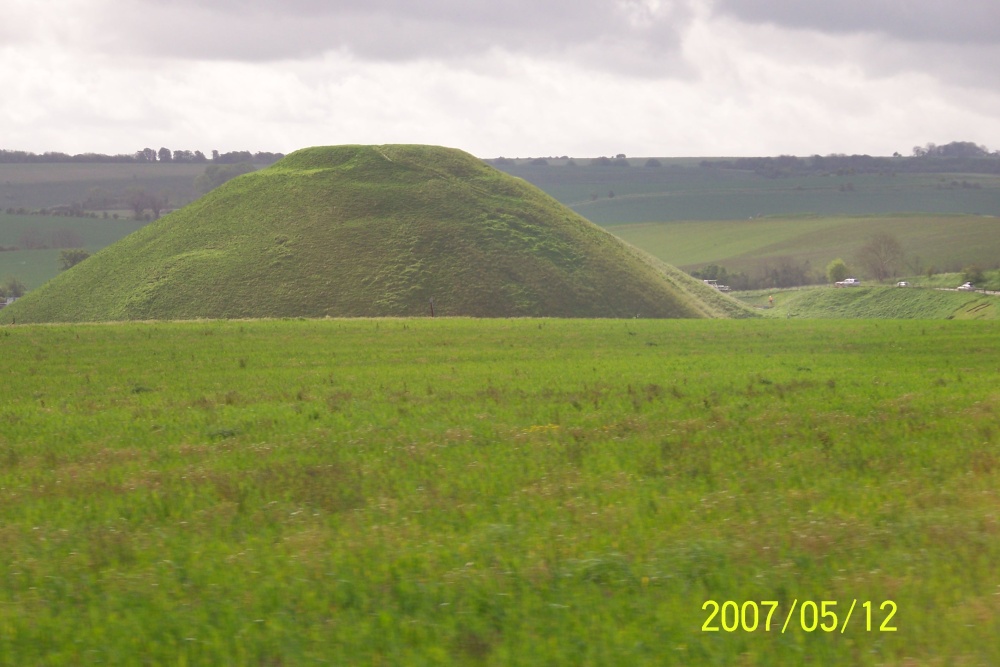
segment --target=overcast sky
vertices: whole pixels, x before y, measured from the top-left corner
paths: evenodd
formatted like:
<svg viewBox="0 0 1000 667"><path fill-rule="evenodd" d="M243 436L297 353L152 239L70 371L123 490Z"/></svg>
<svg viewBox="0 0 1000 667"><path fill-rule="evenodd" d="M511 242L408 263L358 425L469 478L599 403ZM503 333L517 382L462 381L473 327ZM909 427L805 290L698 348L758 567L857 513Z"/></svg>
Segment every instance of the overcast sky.
<svg viewBox="0 0 1000 667"><path fill-rule="evenodd" d="M698 156L910 152L915 145L963 140L1000 148L1000 2L987 0L459 0L2 0L0 7L0 148L34 151L130 153L140 149L291 151L305 146L353 143L427 143L457 147L482 157L571 155Z"/></svg>

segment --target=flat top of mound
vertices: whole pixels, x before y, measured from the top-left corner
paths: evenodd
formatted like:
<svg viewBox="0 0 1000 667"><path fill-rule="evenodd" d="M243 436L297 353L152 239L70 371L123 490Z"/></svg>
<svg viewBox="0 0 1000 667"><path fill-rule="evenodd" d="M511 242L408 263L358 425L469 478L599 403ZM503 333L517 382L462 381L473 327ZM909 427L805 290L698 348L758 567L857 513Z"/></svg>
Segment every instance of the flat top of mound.
<svg viewBox="0 0 1000 667"><path fill-rule="evenodd" d="M407 316L436 315L592 317L693 317L741 315L745 310L616 238L524 181L507 175L460 150L416 145L322 147L300 150L267 168L230 181L195 202L139 230L54 279L0 313L0 321L89 321L204 318Z"/></svg>

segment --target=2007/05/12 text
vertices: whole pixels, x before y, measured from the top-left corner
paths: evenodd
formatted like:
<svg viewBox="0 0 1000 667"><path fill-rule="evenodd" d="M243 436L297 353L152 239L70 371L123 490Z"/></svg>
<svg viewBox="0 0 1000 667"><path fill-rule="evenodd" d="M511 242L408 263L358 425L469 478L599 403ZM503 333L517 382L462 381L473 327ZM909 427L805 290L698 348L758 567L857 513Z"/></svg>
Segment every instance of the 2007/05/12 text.
<svg viewBox="0 0 1000 667"><path fill-rule="evenodd" d="M741 605L733 601L726 601L720 604L714 600L707 600L701 608L710 613L702 626L702 632L735 631L755 632L760 626L767 632L771 632L773 616L781 603L777 601L746 601ZM793 616L798 609L798 627L805 632L820 630L826 632L845 631L858 603L857 599L853 600L841 624L837 611L838 601L826 601L816 602L809 600L801 602L795 598L787 614L780 615L776 622L784 621L780 632L785 633L791 625L794 630ZM890 624L897 610L896 603L888 599L877 606L876 617L881 616L881 624L875 617L875 630L881 632L896 632L896 627ZM865 611L865 631L873 631L873 603L865 600L861 605Z"/></svg>

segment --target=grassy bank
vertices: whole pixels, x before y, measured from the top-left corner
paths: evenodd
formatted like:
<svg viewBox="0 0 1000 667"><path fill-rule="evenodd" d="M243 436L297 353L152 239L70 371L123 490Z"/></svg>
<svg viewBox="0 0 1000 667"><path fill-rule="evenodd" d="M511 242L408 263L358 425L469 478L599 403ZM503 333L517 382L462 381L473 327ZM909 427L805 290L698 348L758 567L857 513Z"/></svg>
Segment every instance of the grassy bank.
<svg viewBox="0 0 1000 667"><path fill-rule="evenodd" d="M0 397L0 665L152 664L605 665L997 664L1000 627L1000 412L998 328L990 322L467 320L469 319L154 323L117 325L12 326L0 329L5 378ZM776 601L770 632L764 606L755 632L732 631L732 608L710 621L706 601ZM826 632L812 624L807 601L834 602L840 625L857 600L848 628Z"/></svg>
<svg viewBox="0 0 1000 667"><path fill-rule="evenodd" d="M938 320L967 319L1000 320L1000 298L996 295L926 287L914 287L900 288L892 286L857 287L837 289L829 285L785 290L758 290L736 293L739 300L758 309L764 315L784 318L831 319Z"/></svg>

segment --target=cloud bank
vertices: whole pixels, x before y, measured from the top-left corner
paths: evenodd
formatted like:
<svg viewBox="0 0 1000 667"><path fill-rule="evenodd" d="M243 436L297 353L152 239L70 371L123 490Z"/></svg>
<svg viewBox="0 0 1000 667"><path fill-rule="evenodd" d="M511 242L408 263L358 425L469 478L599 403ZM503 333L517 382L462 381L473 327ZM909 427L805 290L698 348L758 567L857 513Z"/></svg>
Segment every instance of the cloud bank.
<svg viewBox="0 0 1000 667"><path fill-rule="evenodd" d="M969 140L995 147L1000 143L1000 77L992 63L1000 61L1000 6L981 0L905 2L874 0L822 4L785 0L517 0L499 4L458 0L217 0L209 5L191 0L51 0L45 3L10 0L0 8L0 122L5 129L4 147L28 150L127 152L146 145L207 150L290 150L311 144L417 142L455 146L483 156L576 154L715 155L850 152L885 154L931 141Z"/></svg>

